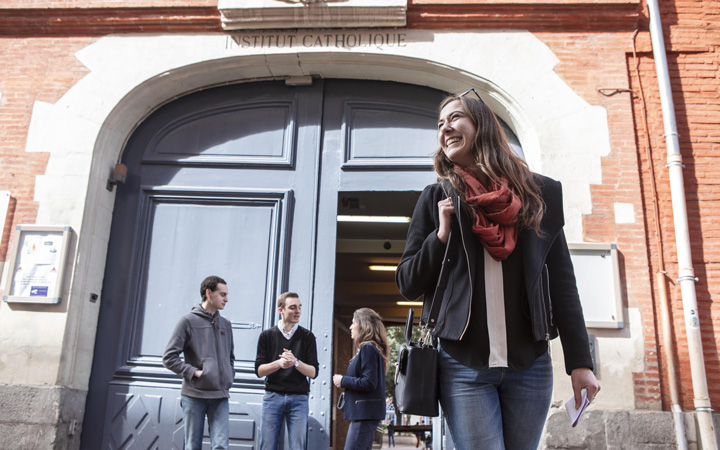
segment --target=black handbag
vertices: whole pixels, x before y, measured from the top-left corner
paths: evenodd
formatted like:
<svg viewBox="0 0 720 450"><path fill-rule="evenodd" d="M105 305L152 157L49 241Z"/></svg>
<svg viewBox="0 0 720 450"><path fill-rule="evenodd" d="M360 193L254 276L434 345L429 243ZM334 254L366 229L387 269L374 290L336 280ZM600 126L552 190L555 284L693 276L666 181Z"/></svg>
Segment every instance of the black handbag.
<svg viewBox="0 0 720 450"><path fill-rule="evenodd" d="M439 413L438 402L438 349L431 343L427 345L421 342L414 342L410 340L415 312L410 308L407 320L406 331L406 341L399 349L396 367L395 396L398 408L402 413L420 416L436 417Z"/></svg>
<svg viewBox="0 0 720 450"><path fill-rule="evenodd" d="M429 307L429 315L426 323L421 320L422 335L418 342L412 342L412 331L414 319L414 310L409 308L405 331L405 343L400 346L396 365L395 384L395 397L398 409L405 414L432 417L437 417L439 413L438 364L438 354L437 339L433 337L431 333L435 326L446 287L449 270L445 270L444 264L447 259L447 252L450 247L450 239L448 239L442 267L437 286Z"/></svg>

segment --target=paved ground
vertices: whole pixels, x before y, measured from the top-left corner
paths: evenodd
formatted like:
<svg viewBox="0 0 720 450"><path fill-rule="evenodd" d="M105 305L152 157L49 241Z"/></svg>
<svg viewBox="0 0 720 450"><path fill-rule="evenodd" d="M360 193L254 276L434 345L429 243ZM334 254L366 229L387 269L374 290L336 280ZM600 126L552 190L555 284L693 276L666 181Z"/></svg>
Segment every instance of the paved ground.
<svg viewBox="0 0 720 450"><path fill-rule="evenodd" d="M413 436L402 434L404 435L398 435L396 432L395 439L396 447L388 447L388 439L387 435L384 436L382 449L386 449L389 448L399 450L415 450L416 438ZM418 449L425 449L425 445L421 442L417 448Z"/></svg>

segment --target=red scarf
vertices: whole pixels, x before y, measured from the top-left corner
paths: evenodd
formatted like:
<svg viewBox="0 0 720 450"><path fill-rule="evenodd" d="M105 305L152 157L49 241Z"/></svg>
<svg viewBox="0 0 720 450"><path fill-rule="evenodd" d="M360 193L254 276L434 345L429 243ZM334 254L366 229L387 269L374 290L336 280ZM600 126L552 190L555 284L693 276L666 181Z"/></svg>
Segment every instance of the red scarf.
<svg viewBox="0 0 720 450"><path fill-rule="evenodd" d="M455 165L455 169L462 177L465 183L465 200L472 208L474 215L472 230L482 245L495 260L500 261L507 259L514 249L517 242L517 228L518 214L521 208L521 203L516 194L504 186L506 180L502 180L503 184L500 184L490 181L490 190L486 189L471 171L462 166Z"/></svg>

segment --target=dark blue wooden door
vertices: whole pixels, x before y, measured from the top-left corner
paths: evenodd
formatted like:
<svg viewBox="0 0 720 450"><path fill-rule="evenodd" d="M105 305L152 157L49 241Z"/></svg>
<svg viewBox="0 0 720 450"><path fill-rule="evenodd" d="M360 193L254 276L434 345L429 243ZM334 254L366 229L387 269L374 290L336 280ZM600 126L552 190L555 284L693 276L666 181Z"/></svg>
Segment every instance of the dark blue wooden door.
<svg viewBox="0 0 720 450"><path fill-rule="evenodd" d="M275 324L274 301L280 292L290 289L302 295L306 327L315 304L312 294L315 240L314 225L317 211L322 83L297 88L278 83L257 83L212 89L188 96L162 107L139 127L124 150L123 161L128 167L127 184L118 188L104 282L95 353L81 447L89 449L142 448L182 448L182 424L179 403L179 378L162 367L161 355L176 321L200 300L199 284L206 275L217 274L228 282L230 301L222 314L233 323L236 377L231 399L231 439L233 448L252 448L257 440L262 383L254 374L255 347L260 330Z"/></svg>

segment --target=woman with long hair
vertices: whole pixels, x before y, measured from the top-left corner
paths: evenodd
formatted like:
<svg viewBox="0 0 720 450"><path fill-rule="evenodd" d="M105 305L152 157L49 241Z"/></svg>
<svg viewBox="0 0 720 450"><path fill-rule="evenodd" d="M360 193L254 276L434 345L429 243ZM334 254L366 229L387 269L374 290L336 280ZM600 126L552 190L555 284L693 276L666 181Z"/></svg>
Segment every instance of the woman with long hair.
<svg viewBox="0 0 720 450"><path fill-rule="evenodd" d="M376 428L385 417L386 412L385 395L385 375L388 369L389 351L386 330L381 318L373 309L361 308L354 312L350 331L356 353L350 361L346 375L334 374L333 383L339 388L344 388L344 418L351 421L346 438L344 450L371 450Z"/></svg>
<svg viewBox="0 0 720 450"><path fill-rule="evenodd" d="M405 250L396 273L396 281L403 296L413 300L421 296L432 300L441 271L449 271L442 303L433 334L440 342L439 368L440 402L457 449L537 449L550 404L553 385L549 341L559 335L563 346L566 372L571 376L576 405L580 407L583 391L591 402L600 388L594 375L587 334L569 252L563 230L564 222L561 183L530 171L524 160L514 154L496 117L473 88L461 94L449 96L440 103L437 134L439 146L433 158L439 181L424 189L416 206L409 229Z"/></svg>

